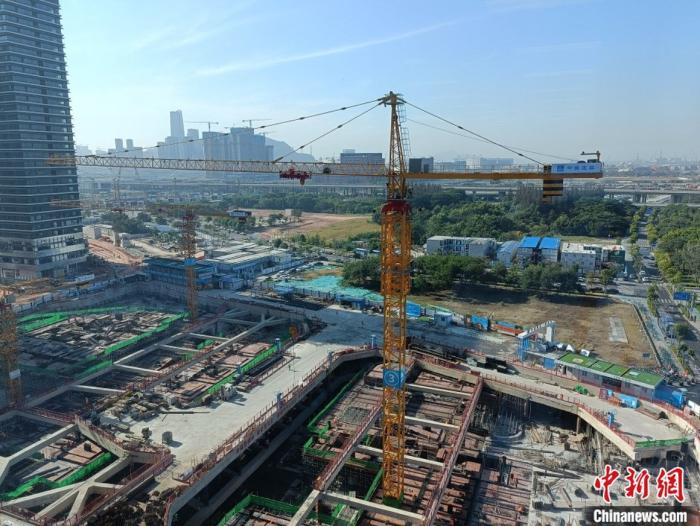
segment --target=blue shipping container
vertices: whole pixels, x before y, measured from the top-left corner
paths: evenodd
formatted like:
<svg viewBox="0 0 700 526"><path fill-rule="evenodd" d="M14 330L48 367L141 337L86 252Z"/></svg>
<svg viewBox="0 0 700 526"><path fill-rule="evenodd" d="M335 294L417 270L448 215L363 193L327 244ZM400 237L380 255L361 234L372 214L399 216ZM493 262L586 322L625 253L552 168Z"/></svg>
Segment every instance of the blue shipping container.
<svg viewBox="0 0 700 526"><path fill-rule="evenodd" d="M470 320L473 325L478 326L481 330L488 331L489 329L489 322L490 322L489 318L485 316L471 315Z"/></svg>
<svg viewBox="0 0 700 526"><path fill-rule="evenodd" d="M555 369L556 365L556 360L553 358L545 358L544 361L544 367L547 369Z"/></svg>
<svg viewBox="0 0 700 526"><path fill-rule="evenodd" d="M415 303L411 302L407 302L406 311L408 316L413 317L417 317L421 316L422 310L420 304Z"/></svg>
<svg viewBox="0 0 700 526"><path fill-rule="evenodd" d="M639 399L633 396L632 396L619 393L615 396L627 407L635 409L639 406Z"/></svg>
<svg viewBox="0 0 700 526"><path fill-rule="evenodd" d="M654 397L659 400L669 403L677 408L681 408L685 405L686 397L685 392L674 388L665 384L661 384L654 392Z"/></svg>

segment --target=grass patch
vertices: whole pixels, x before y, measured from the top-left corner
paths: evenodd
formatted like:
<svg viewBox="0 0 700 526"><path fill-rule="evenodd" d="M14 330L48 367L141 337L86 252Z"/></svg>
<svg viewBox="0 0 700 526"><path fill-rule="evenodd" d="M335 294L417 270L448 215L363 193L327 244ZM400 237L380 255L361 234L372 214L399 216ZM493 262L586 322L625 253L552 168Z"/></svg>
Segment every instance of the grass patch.
<svg viewBox="0 0 700 526"><path fill-rule="evenodd" d="M317 234L323 241L340 240L344 240L351 236L360 234L378 232L380 231L380 225L372 222L369 215L346 220L329 225L318 229L311 230L306 234Z"/></svg>
<svg viewBox="0 0 700 526"><path fill-rule="evenodd" d="M599 238L587 236L555 236L560 238L563 242L582 243L586 243L604 245L617 245L617 238Z"/></svg>

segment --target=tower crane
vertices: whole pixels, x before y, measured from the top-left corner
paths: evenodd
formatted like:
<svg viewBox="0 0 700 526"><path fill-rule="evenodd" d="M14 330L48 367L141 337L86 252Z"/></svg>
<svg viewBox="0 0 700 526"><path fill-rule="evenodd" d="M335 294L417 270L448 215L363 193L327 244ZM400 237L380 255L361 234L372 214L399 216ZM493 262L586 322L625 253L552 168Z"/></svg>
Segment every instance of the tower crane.
<svg viewBox="0 0 700 526"><path fill-rule="evenodd" d="M242 122L245 123L247 122L249 128L253 128L253 122L260 122L272 120L273 119L259 118L255 118L251 119L242 119Z"/></svg>
<svg viewBox="0 0 700 526"><path fill-rule="evenodd" d="M383 496L390 501L399 501L403 498L405 463L406 351L407 322L406 303L410 288L411 240L411 211L408 182L412 179L427 180L541 180L543 184L543 197L546 201L563 194L564 180L576 178L595 179L602 177L603 164L599 162L585 162L542 165L538 168L528 167L512 167L498 171L466 170L458 172L409 173L407 167L400 115L405 104L421 109L409 103L399 94L390 92L372 102L390 108L390 140L388 164L349 164L314 162L255 161L166 159L84 156L50 158L48 162L53 165L110 166L126 166L139 168L257 173L279 173L280 178L297 180L302 184L314 175L383 177L386 181L386 200L381 209L381 250L380 256L381 290L384 297L382 433L383 443ZM517 151L494 142L488 141L523 156ZM246 119L251 128L253 121L265 119Z"/></svg>
<svg viewBox="0 0 700 526"><path fill-rule="evenodd" d="M583 156L595 156L597 160L593 161L592 159L587 162L598 162L599 164L600 160L601 153L598 149L594 152L588 152L582 151L580 155Z"/></svg>
<svg viewBox="0 0 700 526"><path fill-rule="evenodd" d="M203 211L200 213L194 206L188 205L173 205L167 204L158 206L159 211L172 211L181 214L180 233L180 252L185 267L187 300L188 310L190 314L190 322L195 323L198 317L198 305L196 275L196 224L198 215L203 215L230 218L235 218L239 221L246 219L235 214L238 211L226 212L213 212Z"/></svg>

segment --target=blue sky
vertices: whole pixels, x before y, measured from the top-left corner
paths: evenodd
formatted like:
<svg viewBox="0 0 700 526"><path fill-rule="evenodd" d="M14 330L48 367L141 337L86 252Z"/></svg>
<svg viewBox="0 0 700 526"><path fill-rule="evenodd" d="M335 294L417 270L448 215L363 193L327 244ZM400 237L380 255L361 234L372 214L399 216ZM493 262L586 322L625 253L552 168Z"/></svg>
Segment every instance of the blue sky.
<svg viewBox="0 0 700 526"><path fill-rule="evenodd" d="M94 147L110 147L114 137L132 137L138 145L151 145L168 134L168 110L182 109L186 120L212 120L230 126L249 118L283 119L372 99L392 90L402 92L407 100L505 144L573 158L583 149L600 149L607 160L677 156L700 159L700 3L696 0L456 0L452 1L278 0L187 0L109 1L61 0L76 142ZM331 156L346 148L368 151L386 151L388 138L388 110L379 108L313 146L314 155ZM459 155L510 155L475 141L409 122L412 154L449 159ZM275 129L271 137L297 147L353 115L345 112ZM445 125L408 107L407 118L440 127Z"/></svg>

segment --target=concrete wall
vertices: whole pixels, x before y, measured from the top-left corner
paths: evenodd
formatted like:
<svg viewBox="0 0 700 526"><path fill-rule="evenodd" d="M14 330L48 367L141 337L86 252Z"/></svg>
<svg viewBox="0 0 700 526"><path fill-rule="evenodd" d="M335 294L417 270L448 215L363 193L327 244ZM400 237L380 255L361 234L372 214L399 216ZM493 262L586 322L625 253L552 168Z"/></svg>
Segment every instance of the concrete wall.
<svg viewBox="0 0 700 526"><path fill-rule="evenodd" d="M142 296L144 284L142 281L120 285L106 289L102 291L60 301L55 301L39 305L32 312L52 311L63 310L74 310L95 307L102 305L109 304L129 297L133 298Z"/></svg>

